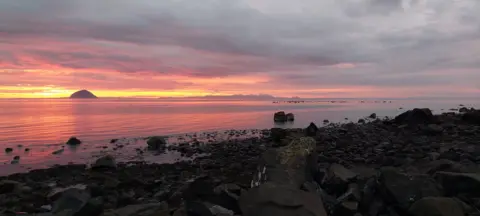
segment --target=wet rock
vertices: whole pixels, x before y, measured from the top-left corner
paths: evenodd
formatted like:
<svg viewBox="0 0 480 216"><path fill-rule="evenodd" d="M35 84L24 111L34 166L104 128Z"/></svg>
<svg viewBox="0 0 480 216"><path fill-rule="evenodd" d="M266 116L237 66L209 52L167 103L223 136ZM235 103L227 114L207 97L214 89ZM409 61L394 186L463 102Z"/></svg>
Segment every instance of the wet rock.
<svg viewBox="0 0 480 216"><path fill-rule="evenodd" d="M465 173L443 172L437 172L435 175L435 179L442 185L446 195L449 196L454 196L460 194L476 197L480 197L480 174L476 173Z"/></svg>
<svg viewBox="0 0 480 216"><path fill-rule="evenodd" d="M330 122L328 121L330 120L327 119L323 120L324 125L325 124L328 124Z"/></svg>
<svg viewBox="0 0 480 216"><path fill-rule="evenodd" d="M413 216L464 216L465 214L461 205L455 200L451 198L443 197L427 197L419 200L412 205L409 210Z"/></svg>
<svg viewBox="0 0 480 216"><path fill-rule="evenodd" d="M96 160L94 164L92 164L91 168L94 169L116 169L117 165L114 157L110 155L106 155L106 156L101 157Z"/></svg>
<svg viewBox="0 0 480 216"><path fill-rule="evenodd" d="M287 121L287 117L285 113L286 112L281 111L280 112L276 112L274 115L274 121L277 122L285 122Z"/></svg>
<svg viewBox="0 0 480 216"><path fill-rule="evenodd" d="M377 117L376 113L371 113L373 114L369 115L369 118L374 119L378 118Z"/></svg>
<svg viewBox="0 0 480 216"><path fill-rule="evenodd" d="M403 124L410 125L429 124L434 122L434 117L430 109L426 108L418 109L420 108L415 108L415 109L407 111L395 117L394 121L398 124L402 125Z"/></svg>
<svg viewBox="0 0 480 216"><path fill-rule="evenodd" d="M278 142L283 139L287 136L287 130L280 128L272 128L270 131L270 136L272 140Z"/></svg>
<svg viewBox="0 0 480 216"><path fill-rule="evenodd" d="M434 179L426 175L408 175L391 168L383 168L380 172L379 182L380 182L379 188L380 188L383 198L388 202L398 207L401 211L406 212L413 203L418 200L424 197L437 196L441 196L442 194L436 183Z"/></svg>
<svg viewBox="0 0 480 216"><path fill-rule="evenodd" d="M360 124L364 124L365 122L365 120L363 119L359 119L358 122Z"/></svg>
<svg viewBox="0 0 480 216"><path fill-rule="evenodd" d="M322 186L331 194L340 195L346 192L348 188L349 183L356 179L358 175L358 174L350 170L339 164L333 163L335 164L331 164L329 168L328 168L326 180Z"/></svg>
<svg viewBox="0 0 480 216"><path fill-rule="evenodd" d="M239 205L244 216L262 216L266 215L291 216L327 216L321 197L317 196L316 194L277 185L271 183L267 183L251 189L240 197Z"/></svg>
<svg viewBox="0 0 480 216"><path fill-rule="evenodd" d="M164 203L166 202L162 202L160 203L150 203L144 204L130 205L104 213L103 216L168 216L169 214L168 204Z"/></svg>
<svg viewBox="0 0 480 216"><path fill-rule="evenodd" d="M255 187L267 182L273 182L280 185L289 186L298 189L306 181L312 180L316 167L317 156L316 147L316 143L314 139L310 137L302 137L293 140L289 145L275 149L268 149L263 155L252 180L251 187Z"/></svg>
<svg viewBox="0 0 480 216"><path fill-rule="evenodd" d="M23 151L27 152L31 150L29 148L24 148L26 149Z"/></svg>
<svg viewBox="0 0 480 216"><path fill-rule="evenodd" d="M464 107L463 107L459 109L459 112L462 113L466 113L470 111L468 108Z"/></svg>
<svg viewBox="0 0 480 216"><path fill-rule="evenodd" d="M13 148L5 148L5 152L8 153L12 152L13 150Z"/></svg>
<svg viewBox="0 0 480 216"><path fill-rule="evenodd" d="M305 128L306 136L310 136L312 137L316 136L316 135L318 131L318 128L312 121L306 129Z"/></svg>
<svg viewBox="0 0 480 216"><path fill-rule="evenodd" d="M14 155L13 160L20 160L20 156L15 156Z"/></svg>
<svg viewBox="0 0 480 216"><path fill-rule="evenodd" d="M51 153L54 155L57 155L63 153L64 151L64 149L60 149L58 150L57 150Z"/></svg>
<svg viewBox="0 0 480 216"><path fill-rule="evenodd" d="M294 121L295 119L294 114L293 113L290 113L286 114L286 120L289 121Z"/></svg>
<svg viewBox="0 0 480 216"><path fill-rule="evenodd" d="M148 149L151 150L164 151L166 148L166 141L164 137L156 136L152 137L147 140Z"/></svg>
<svg viewBox="0 0 480 216"><path fill-rule="evenodd" d="M119 140L117 139L112 139L111 138L110 143L115 143Z"/></svg>
<svg viewBox="0 0 480 216"><path fill-rule="evenodd" d="M66 144L71 145L78 145L82 143L79 139L75 137L71 137L66 143Z"/></svg>

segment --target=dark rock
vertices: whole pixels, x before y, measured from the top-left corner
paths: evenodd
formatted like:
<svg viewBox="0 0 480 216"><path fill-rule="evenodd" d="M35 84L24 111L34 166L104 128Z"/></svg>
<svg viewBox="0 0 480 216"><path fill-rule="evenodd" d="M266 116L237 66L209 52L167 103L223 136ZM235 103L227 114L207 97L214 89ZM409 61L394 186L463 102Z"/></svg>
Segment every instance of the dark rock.
<svg viewBox="0 0 480 216"><path fill-rule="evenodd" d="M383 198L388 202L396 206L402 212L406 212L413 203L418 200L424 197L435 196L441 196L442 194L436 183L434 179L426 175L412 175L412 176L398 172L399 171L389 168L382 168L380 172L379 183L380 181L380 188Z"/></svg>
<svg viewBox="0 0 480 216"><path fill-rule="evenodd" d="M107 155L97 159L94 164L92 164L91 168L94 169L116 169L117 165L114 157L110 155Z"/></svg>
<svg viewBox="0 0 480 216"><path fill-rule="evenodd" d="M117 139L112 139L111 138L110 143L115 143L119 140Z"/></svg>
<svg viewBox="0 0 480 216"><path fill-rule="evenodd" d="M14 156L13 160L20 160L20 156Z"/></svg>
<svg viewBox="0 0 480 216"><path fill-rule="evenodd" d="M428 174L432 175L439 171L452 172L459 173L468 172L468 168L463 165L459 163L445 159L439 159L441 160L437 160L433 161L426 165L427 167L427 174Z"/></svg>
<svg viewBox="0 0 480 216"><path fill-rule="evenodd" d="M6 194L11 193L18 192L21 187L21 183L16 181L10 180L4 180L0 181L0 194Z"/></svg>
<svg viewBox="0 0 480 216"><path fill-rule="evenodd" d="M445 192L447 196L454 196L460 194L476 197L480 196L480 174L474 173L465 173L443 172L437 172L435 175L435 179L442 185Z"/></svg>
<svg viewBox="0 0 480 216"><path fill-rule="evenodd" d="M156 136L154 137L152 137L147 140L148 149L151 150L164 151L166 148L166 141L164 137Z"/></svg>
<svg viewBox="0 0 480 216"><path fill-rule="evenodd" d="M144 204L130 205L104 213L103 216L166 216L170 215L169 212L168 206L169 205L164 202L160 202L162 203L152 203Z"/></svg>
<svg viewBox="0 0 480 216"><path fill-rule="evenodd" d="M464 211L462 207L455 199L444 197L427 197L419 200L412 205L409 210L412 216L463 216L465 215Z"/></svg>
<svg viewBox="0 0 480 216"><path fill-rule="evenodd" d="M344 201L338 205L334 211L333 215L336 216L355 216L358 211L358 202L354 201Z"/></svg>
<svg viewBox="0 0 480 216"><path fill-rule="evenodd" d="M395 117L394 121L398 124L403 125L401 124L413 125L426 124L430 124L434 122L434 117L430 109L426 108L418 109L420 108L415 108L415 109L407 111Z"/></svg>
<svg viewBox="0 0 480 216"><path fill-rule="evenodd" d="M377 117L376 113L372 113L369 117L369 118L374 119L378 118Z"/></svg>
<svg viewBox="0 0 480 216"><path fill-rule="evenodd" d="M444 152L440 154L441 155L437 158L440 159L445 159L453 161L460 161L461 159L461 154L458 152L452 149L449 150Z"/></svg>
<svg viewBox="0 0 480 216"><path fill-rule="evenodd" d="M239 204L243 214L243 216L263 216L267 215L290 216L328 216L322 203L322 199L315 194L296 189L281 186L270 183L266 183L251 189L240 197Z"/></svg>
<svg viewBox="0 0 480 216"><path fill-rule="evenodd" d="M326 180L322 186L331 194L339 195L343 194L347 191L349 183L357 178L358 174L357 174L350 170L339 164L334 163L329 167Z"/></svg>
<svg viewBox="0 0 480 216"><path fill-rule="evenodd" d="M8 153L12 152L14 150L11 148L5 148L5 152Z"/></svg>
<svg viewBox="0 0 480 216"><path fill-rule="evenodd" d="M316 136L316 135L318 131L318 127L312 122L313 123L310 123L308 127L305 129L306 135L306 136L310 136L312 137Z"/></svg>
<svg viewBox="0 0 480 216"><path fill-rule="evenodd" d="M285 113L286 112L281 111L280 112L276 112L274 115L274 121L277 122L285 122L287 121L287 117Z"/></svg>
<svg viewBox="0 0 480 216"><path fill-rule="evenodd" d="M293 113L290 113L286 114L286 117L287 121L294 121L295 119L294 114Z"/></svg>
<svg viewBox="0 0 480 216"><path fill-rule="evenodd" d="M60 149L58 150L57 150L51 153L54 155L57 155L63 153L64 151L64 149Z"/></svg>
<svg viewBox="0 0 480 216"><path fill-rule="evenodd" d="M471 111L463 114L462 119L462 120L471 124L473 124L480 125L480 111L478 110L474 110L476 111Z"/></svg>
<svg viewBox="0 0 480 216"><path fill-rule="evenodd" d="M70 98L75 99L83 99L87 98L89 99L98 98L95 95L87 90L82 90L78 91L74 93L70 96Z"/></svg>
<svg viewBox="0 0 480 216"><path fill-rule="evenodd" d="M363 119L359 119L358 122L360 124L364 124L365 122L365 120Z"/></svg>
<svg viewBox="0 0 480 216"><path fill-rule="evenodd" d="M283 139L287 136L287 130L280 128L272 128L270 131L270 136L274 142L275 141L278 142Z"/></svg>
<svg viewBox="0 0 480 216"><path fill-rule="evenodd" d="M330 122L328 121L330 120L327 119L323 120L324 125L325 124L328 124Z"/></svg>
<svg viewBox="0 0 480 216"><path fill-rule="evenodd" d="M463 107L459 109L459 112L462 113L466 113L470 111L468 108L464 107Z"/></svg>
<svg viewBox="0 0 480 216"><path fill-rule="evenodd" d="M268 181L279 185L288 186L298 189L306 181L313 180L313 174L316 170L317 153L316 152L316 143L314 139L310 137L302 137L293 140L289 145L275 149L270 149L266 151L262 157L255 174L251 183L251 187L256 187Z"/></svg>
<svg viewBox="0 0 480 216"><path fill-rule="evenodd" d="M435 124L430 124L426 126L423 130L424 130L426 134L433 135L435 135L442 134L444 129L443 128L442 126Z"/></svg>
<svg viewBox="0 0 480 216"><path fill-rule="evenodd" d="M52 213L65 215L72 216L78 216L87 215L96 216L101 214L103 210L103 202L99 199L94 199L90 200L90 194L83 190L73 188L63 191L61 195L53 204L52 209Z"/></svg>
<svg viewBox="0 0 480 216"><path fill-rule="evenodd" d="M23 151L27 152L31 150L29 148L24 148L26 149Z"/></svg>
<svg viewBox="0 0 480 216"><path fill-rule="evenodd" d="M66 144L71 145L78 145L82 143L80 140L75 137L71 137L66 143Z"/></svg>

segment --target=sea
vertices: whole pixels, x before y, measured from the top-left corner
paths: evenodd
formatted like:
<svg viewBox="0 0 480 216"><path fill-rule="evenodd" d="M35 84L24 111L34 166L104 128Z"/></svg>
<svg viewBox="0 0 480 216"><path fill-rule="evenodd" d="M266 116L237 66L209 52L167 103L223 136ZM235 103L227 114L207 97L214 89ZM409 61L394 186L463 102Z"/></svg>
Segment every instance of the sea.
<svg viewBox="0 0 480 216"><path fill-rule="evenodd" d="M168 136L169 143L174 144L196 136L199 140L204 135L214 133L218 135L216 139L226 139L243 138L238 136L230 137L230 130L245 130L249 132L244 136L255 136L259 134L258 129L268 129L273 127L290 128L304 128L311 122L320 126L324 125L324 120L335 123L355 122L375 112L379 118L393 117L409 109L428 107L436 113L453 111L461 106L480 108L480 97L464 99L322 99L249 100L152 99L0 99L0 175L4 175L69 163L91 163L96 158L106 154L113 154L121 161L141 160L154 163L170 163L184 159L179 153L169 152L162 154L146 153L140 156L135 150L146 146L145 137L154 136ZM295 114L295 121L277 125L273 120L273 115L277 110ZM79 138L84 143L73 147L64 144L72 136ZM5 153L4 148L12 148L13 152ZM115 144L110 143L111 139L119 139ZM16 156L20 156L20 160L12 160ZM117 148L120 144L124 147Z"/></svg>

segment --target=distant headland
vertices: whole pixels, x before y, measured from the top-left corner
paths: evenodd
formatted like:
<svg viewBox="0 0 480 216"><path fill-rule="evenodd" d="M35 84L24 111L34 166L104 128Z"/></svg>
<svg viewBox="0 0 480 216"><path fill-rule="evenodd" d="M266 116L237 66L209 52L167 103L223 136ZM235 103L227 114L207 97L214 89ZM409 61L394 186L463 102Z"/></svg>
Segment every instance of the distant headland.
<svg viewBox="0 0 480 216"><path fill-rule="evenodd" d="M94 95L94 94L87 90L82 90L78 91L74 93L70 96L70 98L75 99L87 99L96 98L98 97Z"/></svg>

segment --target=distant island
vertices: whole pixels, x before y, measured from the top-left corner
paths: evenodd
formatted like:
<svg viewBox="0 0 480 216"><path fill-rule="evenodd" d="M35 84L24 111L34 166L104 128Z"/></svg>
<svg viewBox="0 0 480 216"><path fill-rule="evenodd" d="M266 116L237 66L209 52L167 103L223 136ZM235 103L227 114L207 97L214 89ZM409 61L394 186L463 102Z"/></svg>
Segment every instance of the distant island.
<svg viewBox="0 0 480 216"><path fill-rule="evenodd" d="M94 95L94 94L87 90L82 90L78 91L74 93L70 96L70 98L75 99L89 99L96 98L98 97Z"/></svg>

